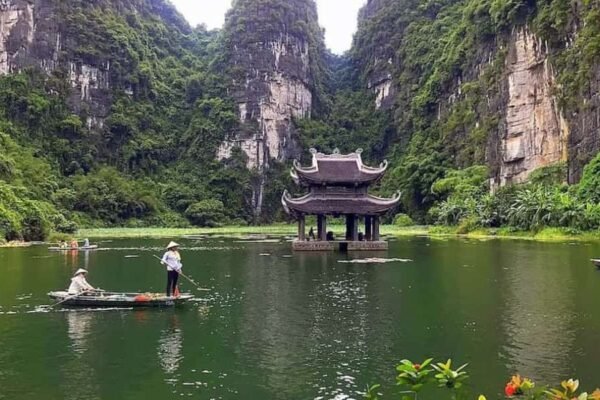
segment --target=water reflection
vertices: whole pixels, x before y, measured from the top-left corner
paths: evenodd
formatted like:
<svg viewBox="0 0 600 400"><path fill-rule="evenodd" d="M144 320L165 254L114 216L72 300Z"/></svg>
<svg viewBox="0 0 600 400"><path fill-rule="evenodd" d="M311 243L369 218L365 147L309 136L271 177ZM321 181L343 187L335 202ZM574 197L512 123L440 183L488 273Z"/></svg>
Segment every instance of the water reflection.
<svg viewBox="0 0 600 400"><path fill-rule="evenodd" d="M368 355L369 307L366 293L373 275L369 268L337 263L339 255L332 253L322 253L308 254L298 253L289 259L273 258L274 264L259 255L247 255L248 263L252 265L242 279L245 296L240 331L241 355L245 362L258 367L269 393L285 393L289 395L306 393L306 388L312 388L314 397L333 398L356 398L363 382L354 382L361 373Z"/></svg>
<svg viewBox="0 0 600 400"><path fill-rule="evenodd" d="M570 357L574 347L575 333L573 326L576 316L576 309L573 296L576 290L571 269L563 267L568 260L545 246L536 251L529 249L525 251L517 249L503 257L502 266L506 283L502 285L505 289L505 303L503 319L504 329L507 336L507 343L503 348L509 369L545 382L551 382L559 380L571 372Z"/></svg>
<svg viewBox="0 0 600 400"><path fill-rule="evenodd" d="M94 315L89 312L84 312L70 311L65 313L67 321L67 330L68 336L71 341L71 348L75 355L68 355L68 359L63 365L63 370L64 378L61 380L65 399L70 400L90 399L95 400L101 398L99 394L100 390L96 375L94 362L90 357L88 353L90 347L88 341L92 332Z"/></svg>
<svg viewBox="0 0 600 400"><path fill-rule="evenodd" d="M74 352L80 355L84 353L88 348L87 339L91 332L91 328L93 317L92 313L71 311L73 312L67 312L68 335L71 340L72 344L71 346Z"/></svg>
<svg viewBox="0 0 600 400"><path fill-rule="evenodd" d="M158 349L158 355L160 364L163 370L167 374L173 374L179 369L180 363L183 359L182 351L183 343L183 336L179 324L178 317L174 313L169 320L169 326L161 332Z"/></svg>

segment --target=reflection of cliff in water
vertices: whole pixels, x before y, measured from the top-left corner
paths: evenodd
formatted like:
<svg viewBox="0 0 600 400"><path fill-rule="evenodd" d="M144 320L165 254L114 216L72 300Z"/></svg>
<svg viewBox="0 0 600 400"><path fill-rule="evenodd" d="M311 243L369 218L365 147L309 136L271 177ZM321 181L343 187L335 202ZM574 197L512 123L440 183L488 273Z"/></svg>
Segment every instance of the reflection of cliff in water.
<svg viewBox="0 0 600 400"><path fill-rule="evenodd" d="M519 251L519 247L515 248L508 257L503 258L505 298L504 314L502 319L504 323L503 328L507 336L507 342L502 350L508 358L507 365L511 371L546 382L558 381L570 373L570 356L575 344L574 327L575 307L573 296L575 290L572 272L568 266L570 260L560 252L555 253L546 245L539 245L539 250L532 251L530 247Z"/></svg>
<svg viewBox="0 0 600 400"><path fill-rule="evenodd" d="M291 258L274 257L268 258L248 254L248 262L251 266L241 280L245 296L242 306L239 331L240 355L245 358L244 362L259 368L269 390L289 394L302 393L306 386L315 387L315 396L331 396L347 394L363 388L354 387L354 378L358 375L368 351L366 344L368 327L367 290L371 277L369 269L337 263L338 256L331 253L315 253L311 254L296 254ZM331 379L333 375L338 378L332 386ZM296 371L294 376L289 374L290 369Z"/></svg>
<svg viewBox="0 0 600 400"><path fill-rule="evenodd" d="M180 363L183 358L182 352L183 342L182 330L179 327L178 321L176 316L173 316L170 321L169 326L161 332L158 348L158 355L160 364L165 373L170 374L175 373L179 368Z"/></svg>
<svg viewBox="0 0 600 400"><path fill-rule="evenodd" d="M67 362L63 364L64 376L61 380L64 387L65 399L68 400L82 400L80 399L93 400L100 399L100 388L96 380L96 375L94 367L94 360L90 359L88 352L90 347L88 342L93 331L94 320L96 316L94 313L88 312L69 311L65 313L67 321L67 333L70 340L73 354L69 357Z"/></svg>

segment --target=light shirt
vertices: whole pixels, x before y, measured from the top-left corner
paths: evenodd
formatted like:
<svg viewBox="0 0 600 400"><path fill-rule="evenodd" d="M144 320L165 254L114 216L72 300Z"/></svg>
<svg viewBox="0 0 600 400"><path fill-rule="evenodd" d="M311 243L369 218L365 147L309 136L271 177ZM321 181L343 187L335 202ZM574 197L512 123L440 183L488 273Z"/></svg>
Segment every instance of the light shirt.
<svg viewBox="0 0 600 400"><path fill-rule="evenodd" d="M69 294L77 294L83 291L87 290L91 290L95 289L86 281L84 274L80 274L72 278L70 286L68 290Z"/></svg>
<svg viewBox="0 0 600 400"><path fill-rule="evenodd" d="M180 252L172 251L168 251L163 255L162 262L162 263L166 265L168 271L175 271L179 272L182 268L181 257L179 253Z"/></svg>

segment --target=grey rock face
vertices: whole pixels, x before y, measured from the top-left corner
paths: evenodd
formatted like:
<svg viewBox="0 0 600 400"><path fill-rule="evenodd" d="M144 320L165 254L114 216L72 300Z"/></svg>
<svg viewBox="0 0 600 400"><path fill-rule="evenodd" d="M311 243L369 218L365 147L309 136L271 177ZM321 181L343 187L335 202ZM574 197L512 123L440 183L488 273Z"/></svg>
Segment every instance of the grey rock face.
<svg viewBox="0 0 600 400"><path fill-rule="evenodd" d="M367 76L367 89L375 93L376 95L375 105L376 109L389 109L393 106L395 97L397 92L393 82L393 77L394 51L389 36L390 31L383 34L385 36L380 38L379 42L375 47L374 54L369 55L369 70ZM369 0L360 11L359 16L359 26L362 24L372 23L380 18L386 12L385 7L391 0Z"/></svg>
<svg viewBox="0 0 600 400"><path fill-rule="evenodd" d="M239 145L248 157L248 167L260 170L268 166L271 159L282 161L299 156L301 151L298 147L292 122L294 118L310 118L313 105L313 88L315 83L313 78L314 58L319 56L316 47L321 37L314 37L318 27L316 7L313 0L275 1L267 4L254 0L243 0L235 3L228 17L225 28L228 63L234 75L231 93L237 104L241 129L221 145L217 155L219 159L230 158L232 148Z"/></svg>
<svg viewBox="0 0 600 400"><path fill-rule="evenodd" d="M583 102L584 106L580 112L568 116L570 131L568 147L569 145L569 182L573 183L579 181L583 172L585 166L600 150L600 66L596 66L589 83Z"/></svg>
<svg viewBox="0 0 600 400"><path fill-rule="evenodd" d="M63 26L55 2L40 0L1 0L0 5L0 74L15 73L29 67L39 68L49 74L58 69L65 70L72 88L69 103L74 113L79 113L84 106L88 113L87 122L88 128L102 127L103 121L108 115L111 103L109 70L111 64L107 61L94 66L74 59L63 51L63 41L66 35L61 30Z"/></svg>
<svg viewBox="0 0 600 400"><path fill-rule="evenodd" d="M509 41L509 51L506 62L505 85L507 89L503 117L502 130L500 134L500 157L492 161L497 163L493 169L498 173L493 178L493 184L501 186L508 184L525 182L531 172L539 168L566 161L568 144L569 128L559 109L553 92L555 87L555 74L548 58L548 53L542 41L540 40L526 28L521 28L514 31Z"/></svg>

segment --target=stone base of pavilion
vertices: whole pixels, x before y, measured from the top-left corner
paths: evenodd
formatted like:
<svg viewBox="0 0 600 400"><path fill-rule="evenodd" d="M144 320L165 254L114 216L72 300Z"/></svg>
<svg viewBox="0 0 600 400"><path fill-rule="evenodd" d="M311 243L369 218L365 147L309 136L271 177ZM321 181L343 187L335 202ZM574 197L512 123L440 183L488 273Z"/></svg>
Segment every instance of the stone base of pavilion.
<svg viewBox="0 0 600 400"><path fill-rule="evenodd" d="M374 251L384 251L388 249L388 242L384 241L320 241L316 240L312 241L294 240L292 244L293 251Z"/></svg>

